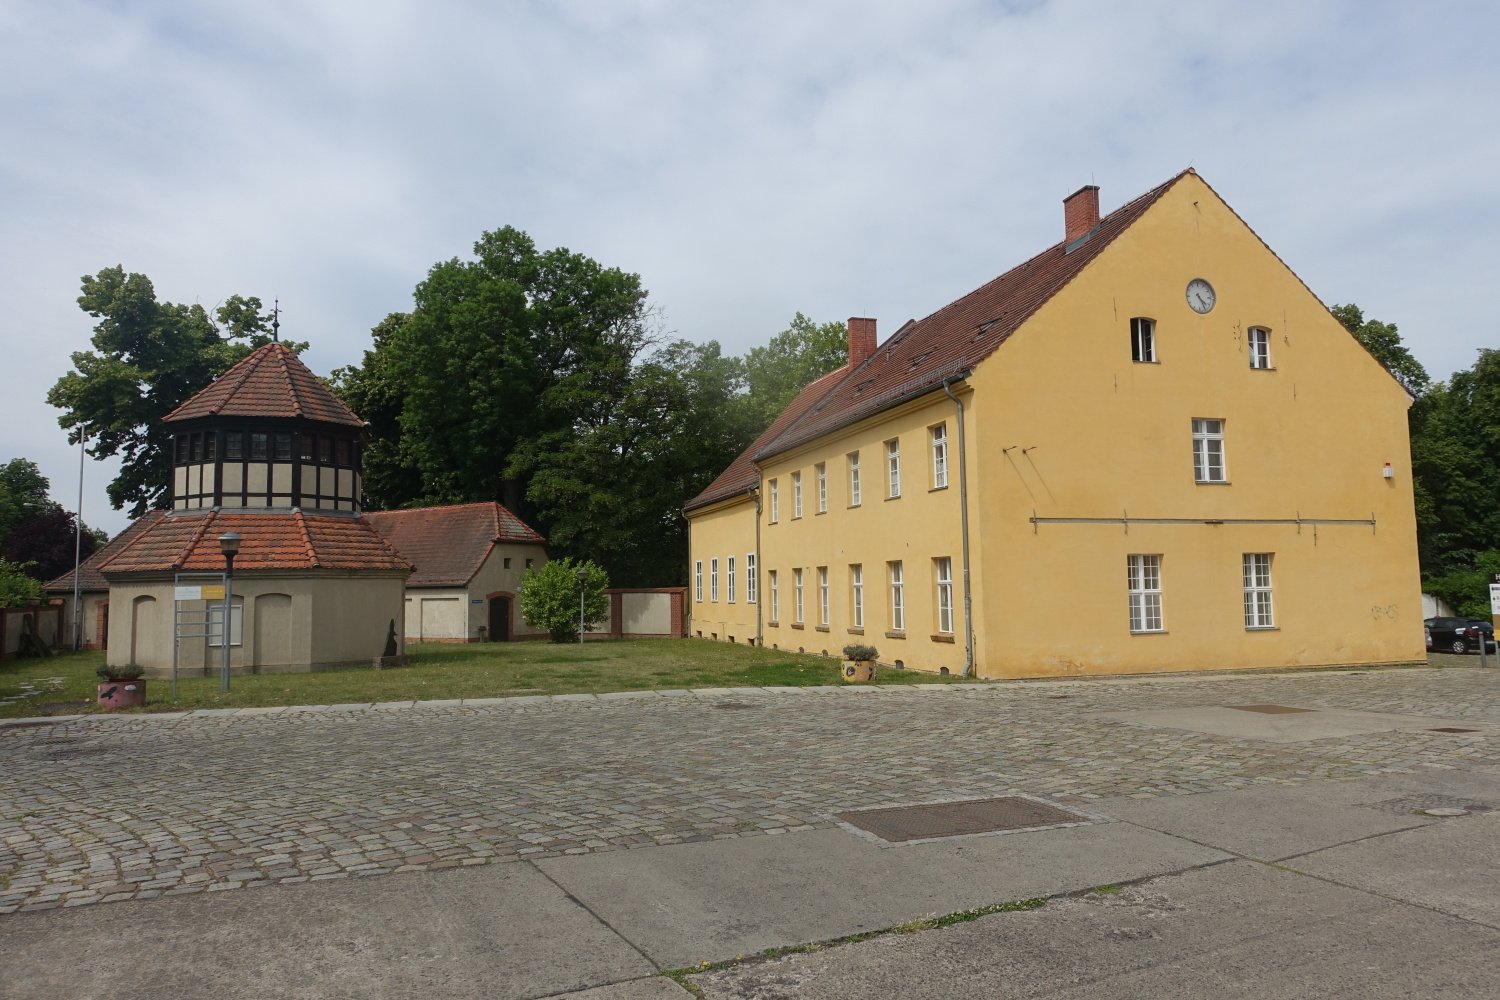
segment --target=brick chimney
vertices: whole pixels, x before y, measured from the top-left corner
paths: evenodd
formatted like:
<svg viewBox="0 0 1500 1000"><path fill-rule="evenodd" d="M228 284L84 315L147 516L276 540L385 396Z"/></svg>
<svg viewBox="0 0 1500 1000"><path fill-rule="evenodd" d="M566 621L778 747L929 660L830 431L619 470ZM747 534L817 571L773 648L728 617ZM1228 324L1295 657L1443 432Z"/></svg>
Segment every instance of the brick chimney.
<svg viewBox="0 0 1500 1000"><path fill-rule="evenodd" d="M1071 242L1088 233L1100 222L1100 216L1098 194L1099 190L1098 186L1088 184L1064 199L1065 219L1065 242Z"/></svg>
<svg viewBox="0 0 1500 1000"><path fill-rule="evenodd" d="M873 318L859 318L851 317L848 321L848 340L849 362L851 366L856 366L875 352L877 343L876 325L877 321Z"/></svg>

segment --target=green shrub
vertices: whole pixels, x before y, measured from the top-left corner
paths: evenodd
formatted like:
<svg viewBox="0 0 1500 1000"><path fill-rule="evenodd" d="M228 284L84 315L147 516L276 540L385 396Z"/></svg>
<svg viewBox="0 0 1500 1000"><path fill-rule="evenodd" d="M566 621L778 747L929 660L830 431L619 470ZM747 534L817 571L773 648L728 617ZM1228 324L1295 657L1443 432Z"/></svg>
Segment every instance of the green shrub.
<svg viewBox="0 0 1500 1000"><path fill-rule="evenodd" d="M1500 551L1481 552L1475 559L1474 569L1431 578L1423 583L1423 592L1435 595L1450 605L1458 616L1473 619L1488 620L1492 617L1489 593L1490 573L1500 573Z"/></svg>
<svg viewBox="0 0 1500 1000"><path fill-rule="evenodd" d="M143 675L145 670L142 666L134 664L115 666L104 664L96 668L95 673L102 679L107 681L130 680L139 680Z"/></svg>
<svg viewBox="0 0 1500 1000"><path fill-rule="evenodd" d="M591 561L578 562L565 558L547 563L539 569L528 570L523 576L518 596L519 608L523 618L532 626L547 631L554 643L577 642L579 633L580 605L580 585L577 574L581 567L589 572L583 588L584 600L583 609L589 629L608 622L610 600L604 592L609 585L607 573Z"/></svg>
<svg viewBox="0 0 1500 1000"><path fill-rule="evenodd" d="M21 606L30 598L39 598L43 596L42 584L28 575L25 571L36 564L29 562L21 563L0 559L0 607Z"/></svg>
<svg viewBox="0 0 1500 1000"><path fill-rule="evenodd" d="M844 658L850 660L868 660L872 661L878 659L878 650L874 647L866 644L852 643L843 648Z"/></svg>

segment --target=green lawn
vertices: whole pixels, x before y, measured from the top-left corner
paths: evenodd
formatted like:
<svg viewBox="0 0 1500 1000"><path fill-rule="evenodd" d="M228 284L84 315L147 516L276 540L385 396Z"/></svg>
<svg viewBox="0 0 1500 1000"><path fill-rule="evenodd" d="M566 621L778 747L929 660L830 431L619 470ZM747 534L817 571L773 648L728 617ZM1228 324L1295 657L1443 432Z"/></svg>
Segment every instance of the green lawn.
<svg viewBox="0 0 1500 1000"><path fill-rule="evenodd" d="M596 641L579 646L542 643L411 644L412 667L389 670L358 669L311 674L275 674L233 677L231 694L220 695L218 678L180 678L177 699L172 699L169 679L148 679L148 709L240 707L493 697L512 695L582 693L681 688L839 684L839 660L708 641L682 639ZM0 707L0 718L94 712L95 667L103 661L103 652L86 652L49 658L8 661L0 665L0 699L19 693L23 681L39 686L40 678L63 677L62 687ZM883 668L877 683L960 682L960 678Z"/></svg>

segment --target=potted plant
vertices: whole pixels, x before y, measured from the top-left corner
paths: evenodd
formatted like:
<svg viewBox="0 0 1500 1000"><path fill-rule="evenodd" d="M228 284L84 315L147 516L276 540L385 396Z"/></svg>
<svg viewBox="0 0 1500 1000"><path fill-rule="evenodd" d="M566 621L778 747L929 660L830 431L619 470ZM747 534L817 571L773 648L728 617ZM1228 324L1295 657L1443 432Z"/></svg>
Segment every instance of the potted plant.
<svg viewBox="0 0 1500 1000"><path fill-rule="evenodd" d="M873 646L856 643L851 643L843 648L844 660L840 674L846 682L870 682L876 680L876 662L879 651Z"/></svg>
<svg viewBox="0 0 1500 1000"><path fill-rule="evenodd" d="M142 707L145 703L146 682L143 678L144 668L134 664L115 666L106 664L96 668L96 673L101 679L97 689L97 699L100 707L111 709Z"/></svg>

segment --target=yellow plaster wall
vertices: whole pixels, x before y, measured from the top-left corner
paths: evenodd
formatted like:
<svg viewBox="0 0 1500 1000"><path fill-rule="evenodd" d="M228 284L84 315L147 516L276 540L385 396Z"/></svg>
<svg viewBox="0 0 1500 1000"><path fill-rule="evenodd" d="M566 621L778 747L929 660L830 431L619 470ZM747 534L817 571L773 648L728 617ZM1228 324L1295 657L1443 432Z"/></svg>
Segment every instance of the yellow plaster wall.
<svg viewBox="0 0 1500 1000"><path fill-rule="evenodd" d="M756 605L747 601L745 559L747 554L755 552L755 505L748 497L741 497L694 512L690 518L690 555L687 606L688 636L742 643L753 642L756 632ZM734 603L728 601L727 558L735 556L737 581ZM720 577L718 600L713 601L710 582L711 562L715 558L719 559ZM703 562L703 591L701 601L697 599L693 571L698 560ZM763 586L765 577L762 571L761 580Z"/></svg>
<svg viewBox="0 0 1500 1000"><path fill-rule="evenodd" d="M965 663L956 406L940 392L766 461L761 472L767 495L773 477L780 485L780 521L769 524L769 500L762 529L763 584L770 618L768 570L777 569L780 578L779 623L765 629L765 644L839 656L845 643L861 641L876 646L883 664L900 660L906 668L961 673ZM951 558L954 585L953 641L934 641L938 633L935 557ZM905 635L892 635L888 563L898 560L904 565ZM934 489L929 429L945 423L949 447L948 488ZM898 499L888 499L884 443L895 436L901 441L902 491ZM862 635L853 631L850 564L864 567L865 623ZM830 578L830 624L827 632L819 630L818 566L828 566ZM847 455L857 449L861 455L862 503L851 508ZM793 628L794 569L804 570L805 605L804 628ZM816 463L826 462L829 482L828 513L817 514ZM804 495L803 518L793 518L791 472L802 472ZM973 395L959 391L967 406L972 421Z"/></svg>
<svg viewBox="0 0 1500 1000"><path fill-rule="evenodd" d="M1025 676L1421 660L1425 656L1404 392L1196 175L1179 183L977 369L971 383L984 406L977 458L985 488L971 497L986 555L981 569L990 597L982 606L982 675ZM1127 626L1126 555L1162 554L1164 634L1132 635ZM1272 552L1277 632L1246 631L1243 618L1240 556L1247 552ZM1029 524L1032 511L1043 517L1291 518L1375 519L1377 526L1351 525L1129 525ZM1190 420L1195 417L1225 419L1227 486L1194 483ZM1135 315L1156 319L1158 365L1132 362L1129 321ZM1272 371L1249 368L1244 331L1251 325L1270 328ZM1209 280L1218 294L1214 310L1201 317L1187 306L1184 287L1196 276ZM1389 461L1395 478L1381 477Z"/></svg>

